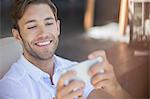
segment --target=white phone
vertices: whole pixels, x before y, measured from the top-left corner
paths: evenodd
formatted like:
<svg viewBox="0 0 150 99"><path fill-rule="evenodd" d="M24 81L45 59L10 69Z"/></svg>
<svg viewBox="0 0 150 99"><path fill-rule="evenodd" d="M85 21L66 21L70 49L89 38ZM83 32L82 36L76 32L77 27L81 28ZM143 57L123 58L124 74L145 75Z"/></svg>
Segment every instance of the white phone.
<svg viewBox="0 0 150 99"><path fill-rule="evenodd" d="M77 72L77 75L74 77L70 79L69 80L69 81L66 81L65 84L69 84L67 83L72 80L81 80L85 82L86 85L89 81L90 82L91 77L88 75L88 71L92 65L93 66L95 64L103 62L103 58L101 57L100 57L93 59L84 61L80 63L77 64L77 65L67 68L63 68L61 72L60 73L61 75L65 73L70 70L73 70Z"/></svg>

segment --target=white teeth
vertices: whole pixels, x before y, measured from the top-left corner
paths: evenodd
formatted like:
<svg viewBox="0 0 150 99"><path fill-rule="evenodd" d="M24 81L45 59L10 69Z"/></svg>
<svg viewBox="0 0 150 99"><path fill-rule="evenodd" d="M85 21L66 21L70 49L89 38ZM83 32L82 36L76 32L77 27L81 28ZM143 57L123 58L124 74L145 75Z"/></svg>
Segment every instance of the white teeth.
<svg viewBox="0 0 150 99"><path fill-rule="evenodd" d="M37 43L37 45L42 46L47 45L51 42L49 41L45 41L47 42L41 42Z"/></svg>

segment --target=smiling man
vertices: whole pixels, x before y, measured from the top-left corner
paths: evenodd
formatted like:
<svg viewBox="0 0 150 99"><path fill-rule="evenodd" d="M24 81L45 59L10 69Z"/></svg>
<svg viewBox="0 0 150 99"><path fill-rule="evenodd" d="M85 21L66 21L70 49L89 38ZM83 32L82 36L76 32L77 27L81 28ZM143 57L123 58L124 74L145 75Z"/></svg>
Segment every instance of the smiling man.
<svg viewBox="0 0 150 99"><path fill-rule="evenodd" d="M13 35L16 39L22 45L23 49L23 54L17 62L12 65L10 69L0 81L0 99L54 99L52 98L62 99L87 98L89 94L92 90L101 89L107 92L113 96L128 97L128 94L122 89L120 85L117 81L113 70L112 65L109 64L103 51L98 51L93 53L89 55L89 60L99 56L103 56L104 60L103 64L97 64L90 68L89 73L92 79L86 87L84 82L76 80L71 81L67 86L64 81L76 75L75 71L70 71L61 76L60 71L62 68L69 67L77 64L77 62L73 62L55 55L55 51L58 45L60 32L60 23L57 17L57 10L53 3L49 0L17 0L13 3L14 5L12 11L12 17L14 22L14 26L12 30ZM101 74L100 71L102 69L106 72L103 74ZM79 90L73 90L77 88Z"/></svg>

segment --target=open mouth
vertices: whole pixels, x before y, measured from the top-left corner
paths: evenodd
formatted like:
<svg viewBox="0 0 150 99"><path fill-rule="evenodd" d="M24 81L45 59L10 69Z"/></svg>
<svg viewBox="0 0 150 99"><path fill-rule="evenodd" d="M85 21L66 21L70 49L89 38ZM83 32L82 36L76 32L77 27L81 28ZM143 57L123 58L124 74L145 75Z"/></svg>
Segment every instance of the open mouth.
<svg viewBox="0 0 150 99"><path fill-rule="evenodd" d="M49 44L53 42L53 40L49 40L51 41L48 41L38 42L34 44L40 47L51 45Z"/></svg>

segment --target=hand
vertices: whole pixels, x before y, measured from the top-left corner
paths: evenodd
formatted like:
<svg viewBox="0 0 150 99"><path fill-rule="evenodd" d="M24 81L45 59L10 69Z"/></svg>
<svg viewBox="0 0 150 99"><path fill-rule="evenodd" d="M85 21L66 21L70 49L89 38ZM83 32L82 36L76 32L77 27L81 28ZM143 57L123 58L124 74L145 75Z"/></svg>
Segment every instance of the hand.
<svg viewBox="0 0 150 99"><path fill-rule="evenodd" d="M95 58L99 56L102 56L104 60L103 63L99 63L95 65L90 68L89 73L90 74L92 78L91 77L91 82L95 89L101 89L105 91L111 95L114 96L118 96L123 95L124 97L124 95L128 96L128 94L124 91L120 85L117 80L114 72L113 67L107 60L106 55L104 51L97 51L93 52L92 54L90 54L88 58L91 59ZM105 73L101 73L102 70Z"/></svg>
<svg viewBox="0 0 150 99"><path fill-rule="evenodd" d="M75 99L73 98L78 97L78 99L83 99L83 90L85 86L85 83L81 81L76 80L70 81L66 86L65 81L66 81L75 76L76 76L76 72L74 71L68 71L68 72L62 75L59 80L57 86L57 94L56 98L59 99Z"/></svg>

